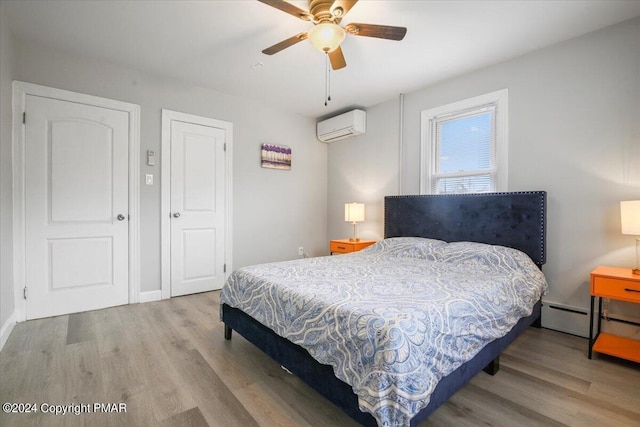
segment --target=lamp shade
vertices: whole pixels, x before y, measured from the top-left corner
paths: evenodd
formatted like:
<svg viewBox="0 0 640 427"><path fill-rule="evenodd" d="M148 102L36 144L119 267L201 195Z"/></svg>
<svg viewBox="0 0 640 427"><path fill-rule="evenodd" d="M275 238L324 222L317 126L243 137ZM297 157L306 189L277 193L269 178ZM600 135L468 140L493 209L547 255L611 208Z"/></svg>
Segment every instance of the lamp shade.
<svg viewBox="0 0 640 427"><path fill-rule="evenodd" d="M350 222L360 222L364 221L365 217L365 205L361 203L352 202L354 203L349 203L345 204L345 221Z"/></svg>
<svg viewBox="0 0 640 427"><path fill-rule="evenodd" d="M345 37L346 34L343 28L336 24L329 22L321 23L314 26L308 33L308 37L315 48L322 52L327 53L331 52L340 46Z"/></svg>
<svg viewBox="0 0 640 427"><path fill-rule="evenodd" d="M634 201L624 201L620 202L621 218L621 230L622 234L631 235L640 235L640 200L636 200Z"/></svg>

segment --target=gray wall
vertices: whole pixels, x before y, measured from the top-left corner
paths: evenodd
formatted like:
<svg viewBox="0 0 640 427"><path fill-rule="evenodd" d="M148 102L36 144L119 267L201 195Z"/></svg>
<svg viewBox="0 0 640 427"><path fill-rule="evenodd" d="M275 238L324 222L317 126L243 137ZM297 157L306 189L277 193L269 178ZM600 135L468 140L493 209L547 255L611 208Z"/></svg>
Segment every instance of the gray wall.
<svg viewBox="0 0 640 427"><path fill-rule="evenodd" d="M378 240L383 238L383 195L398 195L398 169L399 153L397 144L399 132L399 100L393 100L367 109L367 132L360 136L329 143L329 159L328 178L329 182L328 199L329 239L342 239L350 237L353 232L353 225L344 221L344 203L355 202L365 203L365 222L358 224L358 234L360 238Z"/></svg>
<svg viewBox="0 0 640 427"><path fill-rule="evenodd" d="M4 325L14 310L14 291L12 277L13 272L12 241L13 224L12 219L12 165L11 161L12 139L11 125L12 121L12 112L11 107L12 103L13 53L13 40L6 21L5 4L0 2L0 328Z"/></svg>
<svg viewBox="0 0 640 427"><path fill-rule="evenodd" d="M297 247L303 244L310 255L326 254L327 221L326 217L327 189L327 147L315 139L315 120L289 112L277 111L256 103L176 81L167 80L142 72L50 49L44 46L16 40L14 44L15 56L13 79L137 104L141 105L141 179L146 174L155 174L154 186L141 185L141 292L160 290L160 166L146 166L146 149L160 153L162 108L233 122L233 268L249 264L297 258ZM293 150L293 163L291 172L260 168L260 144L264 142L290 146Z"/></svg>
<svg viewBox="0 0 640 427"><path fill-rule="evenodd" d="M620 233L619 200L640 199L640 19L634 19L578 38L405 95L403 129L402 194L419 193L420 149L420 113L424 110L505 88L509 89L509 190L546 190L548 194L548 258L544 269L550 285L547 300L585 309L589 308L589 272L599 264L632 267L634 260L633 238ZM381 138L378 129L394 129L399 109L396 99L367 110L370 132L355 139L338 142L329 148L329 202L334 210L347 199L378 200L394 189L383 186L384 178L399 172L396 158L390 155L378 164L360 162L381 151L397 152L399 144L396 133L390 132ZM354 186L338 172L350 164L360 168L361 176L371 177L372 181ZM330 211L329 231L333 237L347 233L339 219ZM364 227L382 231L381 219L368 217ZM634 307L621 305L616 311L638 315ZM546 325L562 330L564 325ZM359 149L346 148L352 144ZM376 195L370 192L377 186Z"/></svg>

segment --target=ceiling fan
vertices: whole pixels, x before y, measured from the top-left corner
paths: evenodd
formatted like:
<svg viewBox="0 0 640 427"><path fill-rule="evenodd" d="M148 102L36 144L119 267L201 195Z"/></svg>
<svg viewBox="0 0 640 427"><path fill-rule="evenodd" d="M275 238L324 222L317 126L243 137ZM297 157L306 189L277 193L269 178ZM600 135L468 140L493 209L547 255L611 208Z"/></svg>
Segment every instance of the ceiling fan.
<svg viewBox="0 0 640 427"><path fill-rule="evenodd" d="M332 69L336 70L346 67L346 62L340 45L344 39L347 33L358 36L373 37L398 41L403 39L407 31L406 27L401 27L356 23L350 23L343 27L339 25L341 21L358 0L309 0L309 12L305 11L286 1L280 0L257 0L263 3L306 21L312 22L314 26L308 32L295 35L263 50L263 54L272 55L303 40L309 39L318 50L328 54Z"/></svg>

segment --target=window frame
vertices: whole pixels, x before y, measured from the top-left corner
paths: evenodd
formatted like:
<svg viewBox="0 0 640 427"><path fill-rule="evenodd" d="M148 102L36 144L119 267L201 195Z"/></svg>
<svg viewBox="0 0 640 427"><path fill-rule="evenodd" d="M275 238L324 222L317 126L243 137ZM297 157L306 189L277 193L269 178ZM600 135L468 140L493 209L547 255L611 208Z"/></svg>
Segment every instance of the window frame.
<svg viewBox="0 0 640 427"><path fill-rule="evenodd" d="M421 112L421 149L420 172L420 194L439 194L437 190L432 191L432 185L436 170L436 125L438 121L451 117L463 118L476 114L480 114L483 110L494 109L494 123L492 127L493 138L492 142L491 153L493 167L490 171L493 183L492 191L501 192L508 191L508 89L503 89L494 92L426 110ZM473 171L457 174L446 174L438 175L447 177L462 176L470 176L487 173L487 169L480 171Z"/></svg>

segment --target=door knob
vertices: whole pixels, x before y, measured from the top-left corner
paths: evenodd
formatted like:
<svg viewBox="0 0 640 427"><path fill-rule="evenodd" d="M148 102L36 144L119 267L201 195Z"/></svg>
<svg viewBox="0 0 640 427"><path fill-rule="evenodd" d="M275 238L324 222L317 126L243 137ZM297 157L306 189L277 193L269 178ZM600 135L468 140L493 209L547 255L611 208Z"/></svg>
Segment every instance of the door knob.
<svg viewBox="0 0 640 427"><path fill-rule="evenodd" d="M173 212L173 217L175 218L179 218L181 214L179 212L175 212L174 214Z"/></svg>
<svg viewBox="0 0 640 427"><path fill-rule="evenodd" d="M117 220L122 221L126 218L125 217L123 214L118 214L117 216Z"/></svg>

